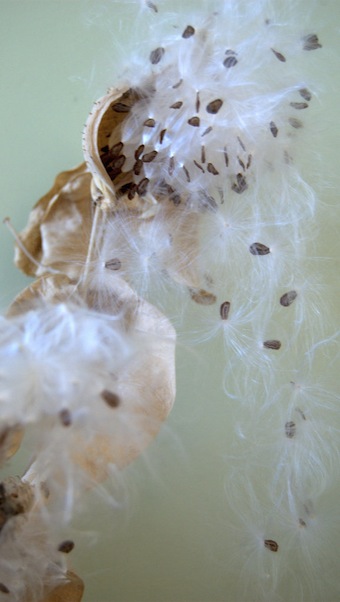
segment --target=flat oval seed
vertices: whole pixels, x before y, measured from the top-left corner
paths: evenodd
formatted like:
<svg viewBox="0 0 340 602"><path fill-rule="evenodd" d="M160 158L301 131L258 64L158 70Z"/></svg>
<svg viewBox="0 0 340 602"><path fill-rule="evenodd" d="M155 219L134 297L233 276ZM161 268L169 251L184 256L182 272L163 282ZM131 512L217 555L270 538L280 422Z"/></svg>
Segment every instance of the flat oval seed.
<svg viewBox="0 0 340 602"><path fill-rule="evenodd" d="M232 185L232 190L237 193L240 194L247 190L248 186L246 179L241 173L240 173L236 175L236 181L237 182Z"/></svg>
<svg viewBox="0 0 340 602"><path fill-rule="evenodd" d="M183 33L182 32L182 37L185 39L187 39L194 35L195 33L195 28L190 25L188 25L185 29Z"/></svg>
<svg viewBox="0 0 340 602"><path fill-rule="evenodd" d="M278 340L267 340L263 342L263 346L268 349L275 350L279 350L281 347L281 342Z"/></svg>
<svg viewBox="0 0 340 602"><path fill-rule="evenodd" d="M188 120L188 124L194 127L199 127L200 123L200 118L198 116L194 116Z"/></svg>
<svg viewBox="0 0 340 602"><path fill-rule="evenodd" d="M264 547L272 552L277 552L279 547L276 541L268 539L267 539L265 540L264 541Z"/></svg>
<svg viewBox="0 0 340 602"><path fill-rule="evenodd" d="M251 254L255 255L259 255L261 256L266 255L270 253L270 248L263 244L259 242L255 242L250 245L249 250Z"/></svg>
<svg viewBox="0 0 340 602"><path fill-rule="evenodd" d="M299 90L300 95L305 99L303 100L310 101L312 97L312 96L311 92L306 88L303 88Z"/></svg>
<svg viewBox="0 0 340 602"><path fill-rule="evenodd" d="M235 56L226 56L228 57L224 59L223 64L226 68L230 68L236 65L238 61L237 60Z"/></svg>
<svg viewBox="0 0 340 602"><path fill-rule="evenodd" d="M269 125L270 126L270 130L274 138L276 138L278 134L278 129L276 125L272 120Z"/></svg>
<svg viewBox="0 0 340 602"><path fill-rule="evenodd" d="M175 109L180 109L182 107L183 103L182 101L178 101L174 103L168 108Z"/></svg>
<svg viewBox="0 0 340 602"><path fill-rule="evenodd" d="M105 389L100 393L101 397L110 408L116 408L120 405L121 401L119 396L115 393L106 389Z"/></svg>
<svg viewBox="0 0 340 602"><path fill-rule="evenodd" d="M145 147L144 144L140 144L142 145L139 145L134 154L134 156L136 160L140 159L141 156L143 152Z"/></svg>
<svg viewBox="0 0 340 602"><path fill-rule="evenodd" d="M218 171L212 163L208 163L207 168L208 172L212 174L213 175L218 175L219 173Z"/></svg>
<svg viewBox="0 0 340 602"><path fill-rule="evenodd" d="M289 117L288 122L293 128L298 129L302 128L303 126L303 124L299 119L295 118L290 118Z"/></svg>
<svg viewBox="0 0 340 602"><path fill-rule="evenodd" d="M73 541L71 540L64 540L58 547L58 551L68 554L69 553L73 550L75 545Z"/></svg>
<svg viewBox="0 0 340 602"><path fill-rule="evenodd" d="M139 176L143 167L143 163L141 159L138 159L134 165L133 167L133 171L135 175Z"/></svg>
<svg viewBox="0 0 340 602"><path fill-rule="evenodd" d="M126 113L130 112L131 107L130 106L120 102L119 102L112 105L111 106L114 112L121 113Z"/></svg>
<svg viewBox="0 0 340 602"><path fill-rule="evenodd" d="M139 183L137 186L137 191L140 196L142 196L146 193L149 180L148 178L143 178Z"/></svg>
<svg viewBox="0 0 340 602"><path fill-rule="evenodd" d="M160 62L164 55L165 51L165 49L161 47L159 47L157 48L151 52L149 57L152 64L157 64Z"/></svg>
<svg viewBox="0 0 340 602"><path fill-rule="evenodd" d="M121 262L118 258L114 258L110 260L109 259L106 263L105 261L105 268L115 271L119 270L121 267Z"/></svg>
<svg viewBox="0 0 340 602"><path fill-rule="evenodd" d="M189 292L192 300L196 302L198 304L206 306L214 304L216 301L216 296L213 294L208 292L203 289L189 289Z"/></svg>
<svg viewBox="0 0 340 602"><path fill-rule="evenodd" d="M307 51L316 50L314 49L322 48L322 46L319 42L318 37L316 34L308 34L302 38L303 44L303 49Z"/></svg>
<svg viewBox="0 0 340 602"><path fill-rule="evenodd" d="M227 320L229 314L230 306L230 302L228 301L226 301L222 303L220 307L220 315L222 319L223 320Z"/></svg>
<svg viewBox="0 0 340 602"><path fill-rule="evenodd" d="M144 126L149 127L155 127L155 123L156 123L154 119L152 118L148 118L143 124Z"/></svg>
<svg viewBox="0 0 340 602"><path fill-rule="evenodd" d="M290 102L290 106L297 110L302 110L308 108L308 103L304 102Z"/></svg>
<svg viewBox="0 0 340 602"><path fill-rule="evenodd" d="M149 163L153 161L157 155L158 154L156 150L150 152L145 154L142 158L142 161L145 163Z"/></svg>
<svg viewBox="0 0 340 602"><path fill-rule="evenodd" d="M287 307L289 306L293 303L297 296L297 292L294 290L292 290L282 295L280 299L280 303L283 307Z"/></svg>
<svg viewBox="0 0 340 602"><path fill-rule="evenodd" d="M65 408L59 412L59 417L61 422L63 426L67 427L71 425L72 424L72 420L71 413L68 409Z"/></svg>
<svg viewBox="0 0 340 602"><path fill-rule="evenodd" d="M2 593L9 594L10 592L10 591L5 584L1 583L0 584L0 592Z"/></svg>
<svg viewBox="0 0 340 602"><path fill-rule="evenodd" d="M285 56L281 53L272 48L271 49L272 51L276 57L280 62L286 62L286 60Z"/></svg>
<svg viewBox="0 0 340 602"><path fill-rule="evenodd" d="M295 436L296 432L296 426L294 422L293 421L289 421L285 423L285 433L286 437L291 439L292 438Z"/></svg>
<svg viewBox="0 0 340 602"><path fill-rule="evenodd" d="M223 100L219 99L216 99L212 101L206 106L206 111L211 114L217 114L223 104Z"/></svg>

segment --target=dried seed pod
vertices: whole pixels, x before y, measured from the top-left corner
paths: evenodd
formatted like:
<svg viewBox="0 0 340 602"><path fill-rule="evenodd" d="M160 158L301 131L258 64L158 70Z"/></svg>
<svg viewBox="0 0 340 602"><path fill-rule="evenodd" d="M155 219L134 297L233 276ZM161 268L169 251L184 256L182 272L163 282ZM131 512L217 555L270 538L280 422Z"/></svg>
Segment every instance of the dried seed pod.
<svg viewBox="0 0 340 602"><path fill-rule="evenodd" d="M278 340L267 340L263 342L263 347L267 349L275 350L279 350L281 347L281 342Z"/></svg>
<svg viewBox="0 0 340 602"><path fill-rule="evenodd" d="M155 150L152 151L143 155L142 160L145 163L149 163L153 161L157 155L159 153Z"/></svg>
<svg viewBox="0 0 340 602"><path fill-rule="evenodd" d="M217 114L223 104L223 100L222 100L218 98L210 102L206 107L206 111L211 114Z"/></svg>
<svg viewBox="0 0 340 602"><path fill-rule="evenodd" d="M299 129L303 127L303 123L298 119L293 117L289 117L291 118L288 118L288 122L293 128L298 129Z"/></svg>
<svg viewBox="0 0 340 602"><path fill-rule="evenodd" d="M285 423L285 434L287 438L294 438L294 437L296 433L296 426L294 422L293 421L289 421Z"/></svg>
<svg viewBox="0 0 340 602"><path fill-rule="evenodd" d="M238 62L236 56L232 55L230 55L225 58L223 62L224 67L229 68L234 67L237 63Z"/></svg>
<svg viewBox="0 0 340 602"><path fill-rule="evenodd" d="M198 116L194 116L188 120L188 124L194 127L199 127L200 123L200 118Z"/></svg>
<svg viewBox="0 0 340 602"><path fill-rule="evenodd" d="M294 290L292 290L284 294L280 297L280 303L283 307L287 307L291 305L293 303L297 296L297 292Z"/></svg>
<svg viewBox="0 0 340 602"><path fill-rule="evenodd" d="M270 248L265 245L264 244L259 242L255 242L250 245L249 250L252 255L259 255L261 256L266 255L270 253Z"/></svg>
<svg viewBox="0 0 340 602"><path fill-rule="evenodd" d="M271 48L272 51L276 57L280 62L286 62L286 59L284 55L278 51L274 50L276 49Z"/></svg>
<svg viewBox="0 0 340 602"><path fill-rule="evenodd" d="M144 121L143 125L147 127L155 127L156 122L155 121L153 118L148 118L148 119Z"/></svg>
<svg viewBox="0 0 340 602"><path fill-rule="evenodd" d="M184 39L188 39L189 38L195 34L195 30L193 26L189 25L185 28L185 29L182 34L182 36Z"/></svg>
<svg viewBox="0 0 340 602"><path fill-rule="evenodd" d="M308 103L304 102L290 102L290 106L295 109L298 110L302 110L308 108Z"/></svg>
<svg viewBox="0 0 340 602"><path fill-rule="evenodd" d="M114 258L105 262L105 268L113 271L117 271L120 270L121 266L121 262L118 258Z"/></svg>
<svg viewBox="0 0 340 602"><path fill-rule="evenodd" d="M277 552L279 548L278 543L275 541L270 539L265 539L267 540L264 540L264 547L272 552Z"/></svg>
<svg viewBox="0 0 340 602"><path fill-rule="evenodd" d="M220 307L220 315L222 320L227 320L229 314L230 306L230 302L228 301L226 301L222 303Z"/></svg>
<svg viewBox="0 0 340 602"><path fill-rule="evenodd" d="M71 540L66 540L62 542L61 542L58 547L58 551L68 554L69 553L73 550L75 545L73 541Z"/></svg>
<svg viewBox="0 0 340 602"><path fill-rule="evenodd" d="M62 425L66 427L70 426L72 423L72 418L71 413L69 409L65 408L66 409L62 409L59 413L59 418Z"/></svg>
<svg viewBox="0 0 340 602"><path fill-rule="evenodd" d="M206 306L214 304L217 300L215 295L214 294L204 290L205 289L194 289L190 288L189 291L192 300L196 302L197 304Z"/></svg>
<svg viewBox="0 0 340 602"><path fill-rule="evenodd" d="M240 194L247 190L248 186L246 179L244 175L240 173L239 172L236 176L236 181L237 182L232 185L232 190L237 193Z"/></svg>
<svg viewBox="0 0 340 602"><path fill-rule="evenodd" d="M159 47L157 48L151 52L149 58L151 63L154 65L159 63L163 57L165 52L165 49L161 47Z"/></svg>
<svg viewBox="0 0 340 602"><path fill-rule="evenodd" d="M278 129L276 125L272 120L269 125L270 126L270 130L274 138L276 138L278 134Z"/></svg>
<svg viewBox="0 0 340 602"><path fill-rule="evenodd" d="M307 51L316 50L314 49L322 48L322 46L319 42L318 37L316 34L308 34L302 38L303 45L303 49Z"/></svg>
<svg viewBox="0 0 340 602"><path fill-rule="evenodd" d="M303 99L309 102L311 100L312 96L311 92L306 88L301 88L303 89L299 89L299 93Z"/></svg>
<svg viewBox="0 0 340 602"><path fill-rule="evenodd" d="M182 107L183 103L182 101L178 101L174 103L168 108L175 109L180 109Z"/></svg>

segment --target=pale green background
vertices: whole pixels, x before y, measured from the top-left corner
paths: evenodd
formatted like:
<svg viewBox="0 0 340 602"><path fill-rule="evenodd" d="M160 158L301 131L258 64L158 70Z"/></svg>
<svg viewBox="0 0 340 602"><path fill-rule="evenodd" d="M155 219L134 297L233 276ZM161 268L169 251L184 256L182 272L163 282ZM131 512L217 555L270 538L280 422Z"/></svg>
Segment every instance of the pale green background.
<svg viewBox="0 0 340 602"><path fill-rule="evenodd" d="M222 392L220 350L212 343L205 346L204 353L180 348L178 354L178 399L170 420L146 456L128 469L119 489L119 508L109 507L103 499L93 498L91 510L82 510L78 523L85 534L79 535L76 527L70 534L76 540L76 549L73 553L74 566L86 583L85 602L235 602L232 583L226 580L225 568L234 549L228 528L228 514L223 491L227 464L224 458L233 426L228 419L228 408ZM127 56L134 43L129 34L129 11L135 12L136 3L80 0L0 0L1 152L1 217L10 216L18 231L25 225L30 208L50 187L56 174L82 161L81 140L83 125L93 102L117 81L123 55ZM339 200L339 137L338 110L340 99L339 55L336 48L340 27L340 2L335 0L317 2L320 24L331 48L335 49L320 79L325 78L330 89L323 99L325 118L318 141L325 175L324 200L336 207ZM320 228L319 255L330 257L333 261L320 262L320 270L327 270L326 280L333 283L334 330L339 323L338 278L340 248L337 223L330 220ZM13 242L5 227L0 225L1 255L0 288L0 305L4 308L28 280L12 266ZM167 2L168 6L176 8L183 3ZM338 219L340 212L334 209L334 220ZM305 5L308 12L310 3L306 0Z"/></svg>

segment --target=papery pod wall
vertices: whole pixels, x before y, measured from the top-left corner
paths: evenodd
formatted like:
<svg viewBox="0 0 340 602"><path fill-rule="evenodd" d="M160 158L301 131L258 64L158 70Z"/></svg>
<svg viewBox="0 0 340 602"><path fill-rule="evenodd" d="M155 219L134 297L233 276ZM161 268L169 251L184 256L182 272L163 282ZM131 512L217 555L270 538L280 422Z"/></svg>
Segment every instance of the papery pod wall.
<svg viewBox="0 0 340 602"><path fill-rule="evenodd" d="M98 305L105 305L110 297L110 282L121 276L140 295L167 314L177 331L177 405L156 443L122 478L126 495L118 509L102 504L102 518L89 505L72 528L76 543L71 566L86 581L85 600L334 600L340 595L337 575L339 475L338 307L337 303L337 132L335 101L338 83L337 7L331 2L307 6L303 3L188 3L187 6L167 2L89 3L81 8L69 5L60 12L58 3L48 2L27 15L23 7L19 16L7 8L8 21L15 22L24 41L21 52L10 40L9 54L16 67L9 76L13 86L12 126L22 116L22 98L25 98L25 119L20 120L20 133L10 132L4 157L12 169L3 217L9 214L18 230L22 229L32 204L50 189L55 175L81 162L80 133L89 112L83 143L88 170L95 173L94 185L83 175L87 191L105 211L99 215L98 234L86 277L91 287L101 287ZM58 225L58 206L53 200L43 218L43 229L33 237L35 248L28 247L40 264L36 275L42 275L47 265L76 279L81 268L91 211L81 229L71 230L77 224L77 207L68 205L70 227L62 245ZM131 119L124 134L108 123L109 150L100 136L94 139L97 116L106 101L91 102L104 96L109 85L108 106L120 123ZM32 46L24 18L44 32L38 47ZM37 272L21 254L22 268ZM183 73L175 81L173 64L180 57L177 70ZM13 82L12 73L19 73L26 85ZM46 47L45 63L36 58L41 55L41 43ZM51 79L51 65L58 64L63 74L56 72ZM34 59L23 65L29 47ZM36 241L49 241L37 252ZM124 141L124 150L111 150ZM12 140L20 140L19 153ZM129 100L136 110L125 109ZM20 217L13 210L20 203ZM6 292L8 302L15 294Z"/></svg>

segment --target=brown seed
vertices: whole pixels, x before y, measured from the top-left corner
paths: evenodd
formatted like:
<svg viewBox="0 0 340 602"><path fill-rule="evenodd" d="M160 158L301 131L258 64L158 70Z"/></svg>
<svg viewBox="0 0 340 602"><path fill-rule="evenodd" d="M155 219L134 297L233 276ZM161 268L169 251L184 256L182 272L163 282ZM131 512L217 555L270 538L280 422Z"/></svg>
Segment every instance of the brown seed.
<svg viewBox="0 0 340 602"><path fill-rule="evenodd" d="M1 582L0 583L0 592L3 593L7 594L11 592L10 591L7 587L6 585Z"/></svg>
<svg viewBox="0 0 340 602"><path fill-rule="evenodd" d="M228 148L224 147L224 155L225 163L228 168L229 165L229 159L227 151L227 149Z"/></svg>
<svg viewBox="0 0 340 602"><path fill-rule="evenodd" d="M109 152L110 149L108 145L106 145L104 146L99 150L103 153L105 153Z"/></svg>
<svg viewBox="0 0 340 602"><path fill-rule="evenodd" d="M252 161L252 155L250 154L249 153L246 167L246 169L249 169L251 165Z"/></svg>
<svg viewBox="0 0 340 602"><path fill-rule="evenodd" d="M196 102L195 107L196 113L198 113L200 109L200 101L199 92L197 92L196 95Z"/></svg>
<svg viewBox="0 0 340 602"><path fill-rule="evenodd" d="M271 49L272 51L276 57L280 62L286 62L286 60L285 56L281 53L272 48Z"/></svg>
<svg viewBox="0 0 340 602"><path fill-rule="evenodd" d="M312 96L311 92L306 88L303 88L299 90L299 92L302 98L304 98L304 100L309 101L311 100Z"/></svg>
<svg viewBox="0 0 340 602"><path fill-rule="evenodd" d="M296 118L290 118L289 117L288 122L293 128L298 129L303 127L303 124L300 120Z"/></svg>
<svg viewBox="0 0 340 602"><path fill-rule="evenodd" d="M240 138L241 137L237 136L237 139L243 151L246 151L246 148L244 144Z"/></svg>
<svg viewBox="0 0 340 602"><path fill-rule="evenodd" d="M183 170L186 176L188 182L192 182L191 181L190 175L188 169L184 166L183 165Z"/></svg>
<svg viewBox="0 0 340 602"><path fill-rule="evenodd" d="M279 547L276 541L268 539L266 539L265 541L264 539L264 544L265 548L266 548L272 552L277 552Z"/></svg>
<svg viewBox="0 0 340 602"><path fill-rule="evenodd" d="M303 44L303 49L307 51L316 50L314 49L322 48L322 46L319 42L318 37L316 34L308 34L302 38Z"/></svg>
<svg viewBox="0 0 340 602"><path fill-rule="evenodd" d="M232 185L232 190L237 193L240 194L247 190L248 186L246 179L240 172L236 176L236 181L237 182Z"/></svg>
<svg viewBox="0 0 340 602"><path fill-rule="evenodd" d="M176 89L182 84L183 80L184 79L180 79L179 82L178 82L174 85L171 87L174 89Z"/></svg>
<svg viewBox="0 0 340 602"><path fill-rule="evenodd" d="M204 164L206 160L205 148L206 147L202 145L201 150L201 162Z"/></svg>
<svg viewBox="0 0 340 602"><path fill-rule="evenodd" d="M119 102L112 105L111 106L114 112L121 113L126 113L130 112L131 107L121 102Z"/></svg>
<svg viewBox="0 0 340 602"><path fill-rule="evenodd" d="M154 11L156 13L158 13L158 9L156 5L152 2L151 1L147 1L147 7Z"/></svg>
<svg viewBox="0 0 340 602"><path fill-rule="evenodd" d="M289 421L285 423L285 433L286 437L291 439L292 438L295 436L296 432L296 426L294 422L293 421Z"/></svg>
<svg viewBox="0 0 340 602"><path fill-rule="evenodd" d="M161 145L163 143L164 137L167 130L165 129L163 129L160 133L159 141Z"/></svg>
<svg viewBox="0 0 340 602"><path fill-rule="evenodd" d="M299 521L299 526L302 527L306 527L307 525L305 521L301 518L299 518L298 523Z"/></svg>
<svg viewBox="0 0 340 602"><path fill-rule="evenodd" d="M106 389L104 389L101 393L101 397L106 403L110 408L118 408L121 402L120 398L117 394Z"/></svg>
<svg viewBox="0 0 340 602"><path fill-rule="evenodd" d="M190 288L189 291L192 300L196 302L198 304L206 306L214 304L217 300L215 295L206 291L203 289L194 289Z"/></svg>
<svg viewBox="0 0 340 602"><path fill-rule="evenodd" d="M59 412L59 417L61 422L63 426L67 427L71 425L72 424L72 420L71 413L68 409L65 408Z"/></svg>
<svg viewBox="0 0 340 602"><path fill-rule="evenodd" d="M68 554L69 553L73 550L75 545L73 541L71 540L66 540L61 543L60 543L58 547L58 551Z"/></svg>
<svg viewBox="0 0 340 602"><path fill-rule="evenodd" d="M144 144L141 144L136 150L134 154L135 159L138 161L143 153L145 147Z"/></svg>
<svg viewBox="0 0 340 602"><path fill-rule="evenodd" d="M118 142L120 143L117 143L112 147L110 152L115 156L119 156L124 146L122 142Z"/></svg>
<svg viewBox="0 0 340 602"><path fill-rule="evenodd" d="M304 102L290 102L290 106L297 110L302 110L308 108L308 103Z"/></svg>
<svg viewBox="0 0 340 602"><path fill-rule="evenodd" d="M224 59L223 64L226 68L230 68L236 65L238 61L237 61L236 57L232 55L233 56L226 56L228 57Z"/></svg>
<svg viewBox="0 0 340 602"><path fill-rule="evenodd" d="M274 138L276 138L278 134L278 129L276 125L272 120L269 125L270 129L271 132Z"/></svg>
<svg viewBox="0 0 340 602"><path fill-rule="evenodd" d="M135 175L139 176L143 167L143 161L139 159L140 160L137 160L133 167L133 171Z"/></svg>
<svg viewBox="0 0 340 602"><path fill-rule="evenodd" d="M120 270L121 266L121 262L118 258L114 258L105 262L105 268L110 269L108 270L116 271Z"/></svg>
<svg viewBox="0 0 340 602"><path fill-rule="evenodd" d="M144 126L149 127L155 127L155 123L156 123L154 119L152 118L148 118L143 124Z"/></svg>
<svg viewBox="0 0 340 602"><path fill-rule="evenodd" d="M149 182L149 180L148 178L144 178L138 183L137 187L137 191L140 196L142 196L146 193Z"/></svg>
<svg viewBox="0 0 340 602"><path fill-rule="evenodd" d="M280 303L283 307L287 307L289 306L293 303L297 296L297 292L294 290L292 290L282 295L280 299Z"/></svg>
<svg viewBox="0 0 340 602"><path fill-rule="evenodd" d="M281 347L281 342L278 340L267 340L263 342L263 346L267 349L275 350L279 350Z"/></svg>
<svg viewBox="0 0 340 602"><path fill-rule="evenodd" d="M249 250L251 254L255 255L259 255L261 256L266 255L270 253L270 248L263 244L259 242L255 242L250 245Z"/></svg>
<svg viewBox="0 0 340 602"><path fill-rule="evenodd" d="M123 155L121 155L116 158L110 163L114 169L118 169L120 170L123 166L126 160L126 157Z"/></svg>
<svg viewBox="0 0 340 602"><path fill-rule="evenodd" d="M157 48L151 52L149 57L152 64L154 64L154 65L159 63L163 57L165 52L165 49L161 47L159 47Z"/></svg>
<svg viewBox="0 0 340 602"><path fill-rule="evenodd" d="M206 106L206 111L211 114L217 114L223 104L223 100L219 99L216 99L212 101Z"/></svg>
<svg viewBox="0 0 340 602"><path fill-rule="evenodd" d="M205 171L201 165L195 160L193 160L194 163L196 167L200 169L204 174L205 172Z"/></svg>
<svg viewBox="0 0 340 602"><path fill-rule="evenodd" d="M213 128L210 126L202 133L202 137L206 135L211 132Z"/></svg>
<svg viewBox="0 0 340 602"><path fill-rule="evenodd" d="M180 109L182 107L183 103L182 101L178 101L174 103L168 108L175 109Z"/></svg>
<svg viewBox="0 0 340 602"><path fill-rule="evenodd" d="M154 150L150 152L143 155L142 160L144 163L149 163L153 161L157 155L158 154L156 150Z"/></svg>
<svg viewBox="0 0 340 602"><path fill-rule="evenodd" d="M170 176L172 176L174 172L175 166L175 161L174 156L171 156L169 160L169 165L168 172Z"/></svg>
<svg viewBox="0 0 340 602"><path fill-rule="evenodd" d="M198 116L194 116L188 120L188 124L194 127L199 127L200 123L200 118Z"/></svg>
<svg viewBox="0 0 340 602"><path fill-rule="evenodd" d="M228 301L226 301L222 303L220 307L220 315L222 319L223 320L227 320L229 314L230 306L230 302Z"/></svg>
<svg viewBox="0 0 340 602"><path fill-rule="evenodd" d="M243 170L245 170L245 166L244 162L239 158L241 157L237 157L239 164Z"/></svg>
<svg viewBox="0 0 340 602"><path fill-rule="evenodd" d="M218 171L212 163L208 163L207 168L208 172L214 175L219 175L219 173Z"/></svg>
<svg viewBox="0 0 340 602"><path fill-rule="evenodd" d="M183 33L182 32L182 37L185 39L187 39L194 35L195 33L195 28L190 25L188 25L185 29Z"/></svg>

